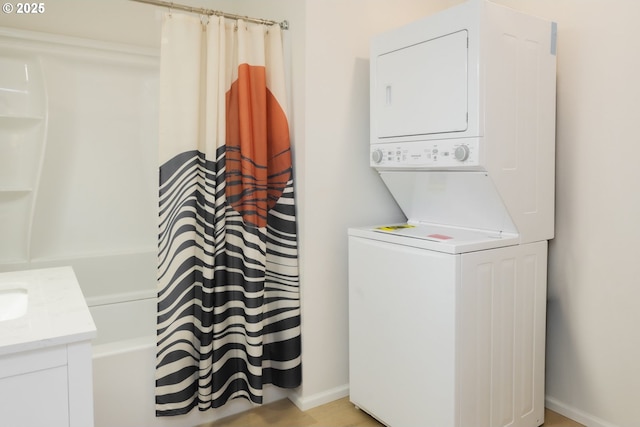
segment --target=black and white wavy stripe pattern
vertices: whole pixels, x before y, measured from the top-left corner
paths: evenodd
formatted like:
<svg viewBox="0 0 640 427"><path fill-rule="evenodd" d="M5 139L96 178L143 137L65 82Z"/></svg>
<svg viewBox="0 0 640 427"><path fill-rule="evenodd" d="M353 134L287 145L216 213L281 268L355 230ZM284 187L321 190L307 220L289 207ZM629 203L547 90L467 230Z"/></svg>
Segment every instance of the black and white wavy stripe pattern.
<svg viewBox="0 0 640 427"><path fill-rule="evenodd" d="M300 308L299 299L296 223L292 179L287 185L276 206L268 212L267 228L249 227L227 202L225 195L225 152L223 146L217 150L215 161L209 161L198 151L184 152L160 167L159 279L156 387L156 415L174 415L187 413L196 406L201 410L219 407L232 398L242 397L261 404L263 385L269 383L283 387L298 387L301 382Z"/></svg>

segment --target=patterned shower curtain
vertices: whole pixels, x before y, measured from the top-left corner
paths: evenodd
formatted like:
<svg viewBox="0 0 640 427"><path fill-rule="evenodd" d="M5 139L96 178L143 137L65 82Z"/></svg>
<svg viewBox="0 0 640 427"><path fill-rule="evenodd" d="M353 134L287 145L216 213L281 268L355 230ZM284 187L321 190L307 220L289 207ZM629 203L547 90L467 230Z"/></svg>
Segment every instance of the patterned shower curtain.
<svg viewBox="0 0 640 427"><path fill-rule="evenodd" d="M156 395L156 414L160 416L184 414L196 406L201 410L219 407L231 399L240 397L262 404L264 383L293 389L301 384L301 356L297 245L292 166L287 115L281 30L277 25L269 27L216 17L204 18L173 13L165 16L162 30L160 88L160 149L159 236Z"/></svg>

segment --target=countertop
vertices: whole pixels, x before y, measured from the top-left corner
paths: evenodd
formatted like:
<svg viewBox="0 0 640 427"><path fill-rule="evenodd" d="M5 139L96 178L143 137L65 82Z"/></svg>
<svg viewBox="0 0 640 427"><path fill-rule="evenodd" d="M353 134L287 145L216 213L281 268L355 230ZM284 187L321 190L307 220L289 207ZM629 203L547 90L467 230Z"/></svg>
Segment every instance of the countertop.
<svg viewBox="0 0 640 427"><path fill-rule="evenodd" d="M89 340L96 336L96 328L72 267L50 268L0 273L0 291L17 287L27 288L28 294L28 306L26 314L16 319L0 321L0 355L2 355Z"/></svg>

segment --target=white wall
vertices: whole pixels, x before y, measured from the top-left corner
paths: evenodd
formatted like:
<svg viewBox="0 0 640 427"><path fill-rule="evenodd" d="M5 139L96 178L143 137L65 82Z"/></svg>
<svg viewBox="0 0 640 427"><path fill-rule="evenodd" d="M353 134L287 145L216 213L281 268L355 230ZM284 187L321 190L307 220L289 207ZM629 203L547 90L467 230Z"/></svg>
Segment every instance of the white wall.
<svg viewBox="0 0 640 427"><path fill-rule="evenodd" d="M547 403L553 408L591 426L638 426L635 407L640 385L636 364L640 357L640 311L635 307L640 298L640 263L636 259L635 243L640 240L640 199L636 189L640 173L635 161L640 155L640 145L632 127L640 114L640 84L636 81L640 64L640 39L635 35L640 3L633 0L495 0L500 3L558 22L557 197L556 236L550 247L547 370ZM299 209L302 272L304 384L294 398L303 408L346 393L348 384L347 285L347 226L403 219L375 173L367 165L368 115L368 39L371 34L402 24L459 0L368 0L275 0L252 3L258 15L257 7L273 8L275 19L291 20L293 134ZM47 3L47 16L19 20L16 16L0 15L0 26L34 27L85 36L157 46L158 22L147 6L119 0L76 2L86 12L81 17L55 12L59 0Z"/></svg>

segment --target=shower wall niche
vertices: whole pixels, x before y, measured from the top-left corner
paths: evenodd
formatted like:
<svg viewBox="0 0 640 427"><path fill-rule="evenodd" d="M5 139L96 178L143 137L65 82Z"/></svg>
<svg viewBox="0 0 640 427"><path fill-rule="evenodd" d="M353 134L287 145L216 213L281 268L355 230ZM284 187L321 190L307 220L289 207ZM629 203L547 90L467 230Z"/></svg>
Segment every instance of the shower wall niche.
<svg viewBox="0 0 640 427"><path fill-rule="evenodd" d="M157 103L159 58L157 50L42 33L29 32L0 27L0 271L68 265L73 265L87 299L97 304L149 297L155 295L155 271L157 199Z"/></svg>
<svg viewBox="0 0 640 427"><path fill-rule="evenodd" d="M43 79L39 63L35 58L23 55L16 51L6 50L0 58L0 233L2 244L0 244L0 259L12 262L26 262L29 257L30 228L41 163L46 143L46 97Z"/></svg>

